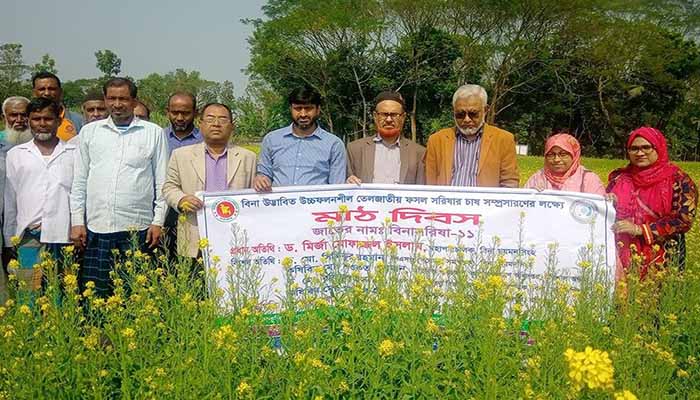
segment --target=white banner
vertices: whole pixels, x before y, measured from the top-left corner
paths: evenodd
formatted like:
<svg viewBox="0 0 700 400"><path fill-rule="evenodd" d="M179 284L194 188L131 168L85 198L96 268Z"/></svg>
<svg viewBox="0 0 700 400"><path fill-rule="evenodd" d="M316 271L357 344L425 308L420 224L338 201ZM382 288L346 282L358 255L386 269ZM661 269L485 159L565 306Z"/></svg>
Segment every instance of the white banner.
<svg viewBox="0 0 700 400"><path fill-rule="evenodd" d="M306 277L316 266L323 266L329 251L341 248L345 259L355 260L354 269L364 272L380 259L386 246L396 246L399 265L409 269L414 256L419 253L435 258L448 258L458 250L468 254L496 254L505 257L504 274L522 274L518 260L528 259L532 266L526 273L532 276L542 275L552 260L552 252L556 251L556 272L561 278L576 282L582 255L595 252L612 280L615 264L615 239L610 227L615 220L614 208L600 196L577 193L552 191L539 192L524 189L460 188L439 186L386 185L364 184L274 188L272 193L257 193L251 190L225 193L197 193L205 205L198 215L200 237L208 239L209 248L205 255L206 269L215 268L217 286L229 291L231 266L252 263L259 267L265 292L261 294L261 301L279 303L285 295L285 257L295 282L295 294L328 294L329 287L311 287Z"/></svg>

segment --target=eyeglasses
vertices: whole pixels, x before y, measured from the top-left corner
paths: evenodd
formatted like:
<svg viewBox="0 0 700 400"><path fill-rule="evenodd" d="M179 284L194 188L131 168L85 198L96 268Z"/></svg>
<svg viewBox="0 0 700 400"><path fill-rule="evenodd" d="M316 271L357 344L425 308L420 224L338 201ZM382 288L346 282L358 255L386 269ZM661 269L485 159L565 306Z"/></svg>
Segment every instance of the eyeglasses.
<svg viewBox="0 0 700 400"><path fill-rule="evenodd" d="M216 122L220 123L221 124L225 124L231 122L231 119L227 117L217 117L209 116L202 118L202 122L203 121L208 124L212 124Z"/></svg>
<svg viewBox="0 0 700 400"><path fill-rule="evenodd" d="M644 154L648 154L655 150L653 146L646 144L648 145L632 146L631 146L627 149L628 153L632 154L636 154L637 153L641 150Z"/></svg>
<svg viewBox="0 0 700 400"><path fill-rule="evenodd" d="M394 120L395 120L404 116L406 114L404 113L392 113L380 112L376 112L376 113L379 118L379 119L384 120L388 119L390 117Z"/></svg>
<svg viewBox="0 0 700 400"><path fill-rule="evenodd" d="M454 118L457 120L463 120L467 115L472 120L478 119L480 117L481 113L480 111L468 111L470 112L464 111L458 111L454 112Z"/></svg>
<svg viewBox="0 0 700 400"><path fill-rule="evenodd" d="M545 158L548 160L554 160L557 158L564 160L562 159L567 159L572 158L571 154L567 153L568 152L555 153L551 153L551 152L547 154L546 153Z"/></svg>

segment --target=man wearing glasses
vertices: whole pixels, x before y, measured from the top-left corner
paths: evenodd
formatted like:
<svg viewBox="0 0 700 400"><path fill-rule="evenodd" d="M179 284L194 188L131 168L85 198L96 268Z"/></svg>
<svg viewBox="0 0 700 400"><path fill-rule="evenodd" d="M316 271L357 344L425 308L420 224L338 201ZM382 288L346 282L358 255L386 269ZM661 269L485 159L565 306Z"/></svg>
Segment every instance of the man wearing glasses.
<svg viewBox="0 0 700 400"><path fill-rule="evenodd" d="M401 136L402 130L406 116L404 98L397 92L386 91L380 93L375 100L374 120L377 131L377 136L358 139L348 144L348 176L347 183L361 184L363 182L367 183L410 184L425 184L425 170L423 162L425 148Z"/></svg>
<svg viewBox="0 0 700 400"><path fill-rule="evenodd" d="M203 107L200 118L200 130L203 136L204 142L182 147L174 150L169 162L167 179L163 187L163 194L169 206L183 214L186 218L178 218L177 227L177 246L178 254L188 257L197 257L199 237L196 215L196 211L203 207L202 201L193 195L198 191L217 192L252 188L256 170L256 155L251 151L232 144L230 140L234 127L231 110L228 106L218 103L209 103Z"/></svg>
<svg viewBox="0 0 700 400"><path fill-rule="evenodd" d="M512 134L484 122L487 109L487 93L483 87L476 85L464 85L457 89L453 97L454 127L441 130L431 135L428 141L425 159L426 169L426 183L430 185L497 187L517 188L519 184L519 173L516 158L515 140Z"/></svg>
<svg viewBox="0 0 700 400"><path fill-rule="evenodd" d="M308 87L293 89L288 99L293 123L289 126L267 133L263 140L253 189L259 192L270 192L273 186L285 186L339 184L345 183L347 170L346 155L343 143L338 137L322 129L317 123L321 110L321 95L315 90Z"/></svg>

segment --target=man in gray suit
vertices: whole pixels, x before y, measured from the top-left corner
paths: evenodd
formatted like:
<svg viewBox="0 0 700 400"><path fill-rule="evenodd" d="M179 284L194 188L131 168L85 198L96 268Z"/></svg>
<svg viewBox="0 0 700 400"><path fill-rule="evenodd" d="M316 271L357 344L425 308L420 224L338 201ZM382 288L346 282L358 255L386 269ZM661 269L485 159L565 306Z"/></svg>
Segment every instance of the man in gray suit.
<svg viewBox="0 0 700 400"><path fill-rule="evenodd" d="M425 170L423 160L425 148L412 141L401 136L406 115L404 100L398 92L385 91L380 93L375 100L374 122L378 132L376 136L363 138L353 141L347 146L348 160L348 176L347 183L359 184L363 183L414 184L425 184Z"/></svg>

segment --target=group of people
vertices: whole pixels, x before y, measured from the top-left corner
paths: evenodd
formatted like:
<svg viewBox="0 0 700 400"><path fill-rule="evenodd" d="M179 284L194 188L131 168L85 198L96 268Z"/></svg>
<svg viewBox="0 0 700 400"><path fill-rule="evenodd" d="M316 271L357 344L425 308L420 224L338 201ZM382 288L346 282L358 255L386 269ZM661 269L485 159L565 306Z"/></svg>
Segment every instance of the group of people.
<svg viewBox="0 0 700 400"><path fill-rule="evenodd" d="M82 266L78 274L81 288L93 281L96 294L106 296L113 291L110 274L114 267L114 250L124 251L131 246L134 234L145 252L160 245L184 257L198 257L197 211L204 205L194 194L199 191L215 192L250 188L266 193L279 186L374 183L461 186L520 187L514 135L484 122L489 103L486 91L476 84L458 87L452 99L454 125L430 135L426 148L401 136L407 113L402 95L388 90L377 95L373 115L377 134L345 144L318 124L322 100L319 92L307 87L295 89L288 96L292 124L265 134L259 155L233 143L234 118L228 105L211 102L198 109L195 95L183 91L170 95L166 111L170 124L164 129L148 121L150 110L138 100L136 84L125 78L112 78L104 84L101 95L89 94L82 105L82 117L63 106L60 78L50 73L39 73L32 78L34 100L12 96L1 104L6 130L0 133L0 162L4 208L4 252L26 267L35 264L42 249L59 258L62 247L72 245L82 249ZM619 252L620 264L627 269L634 258L634 247L642 258L642 275L650 265L662 265L672 243L683 254L683 234L691 228L697 202L697 187L689 176L669 161L666 140L660 131L645 126L632 132L626 144L629 166L611 172L607 189L597 175L581 165L581 144L570 134L555 134L545 142L544 167L527 181L525 188L572 191L606 195L616 205L618 220L613 227L622 246Z"/></svg>

